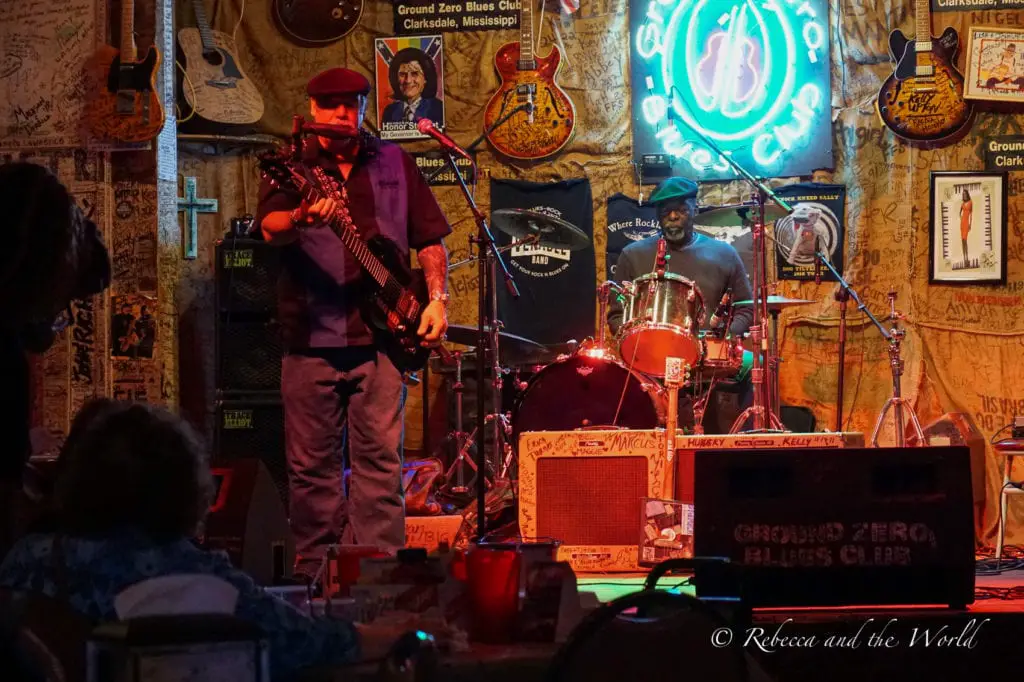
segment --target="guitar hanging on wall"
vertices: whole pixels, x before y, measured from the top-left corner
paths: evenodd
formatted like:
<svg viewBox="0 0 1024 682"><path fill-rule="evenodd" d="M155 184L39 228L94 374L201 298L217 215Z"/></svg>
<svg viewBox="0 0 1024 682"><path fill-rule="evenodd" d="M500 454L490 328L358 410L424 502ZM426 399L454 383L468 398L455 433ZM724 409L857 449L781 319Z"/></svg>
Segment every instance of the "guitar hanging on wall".
<svg viewBox="0 0 1024 682"><path fill-rule="evenodd" d="M909 39L900 30L894 30L889 37L890 55L894 65L894 71L881 86L876 103L878 112L883 122L899 137L914 142L938 141L954 136L968 126L974 105L964 99L964 78L955 65L959 47L959 37L955 29L949 26L937 40L931 34L930 0L915 0L916 40Z"/></svg>
<svg viewBox="0 0 1024 682"><path fill-rule="evenodd" d="M85 124L96 138L126 142L143 142L154 139L163 127L166 115L155 87L155 80L161 57L155 46L151 46L142 62L137 60L137 48L134 38L134 0L122 0L120 49L108 45L100 46L86 67L91 86L85 102Z"/></svg>
<svg viewBox="0 0 1024 682"><path fill-rule="evenodd" d="M353 30L360 20L363 9L363 0L272 0L271 15L275 25L286 39L301 47L322 47L340 40Z"/></svg>
<svg viewBox="0 0 1024 682"><path fill-rule="evenodd" d="M257 88L240 68L237 47L233 38L226 33L211 30L203 0L193 0L197 28L182 28L178 33L178 43L181 50L184 74L179 91L186 105L183 118L187 118L193 112L198 117L214 123L244 125L253 124L260 120L264 111L264 102Z"/></svg>
<svg viewBox="0 0 1024 682"><path fill-rule="evenodd" d="M574 134L576 115L573 103L557 83L556 77L560 69L562 56L557 46L553 46L547 57L537 57L533 51L533 19L532 0L520 0L520 41L502 45L495 58L495 66L501 79L501 84L486 106L484 116L485 135L497 152L513 159L531 160L540 159L554 154L565 147Z"/></svg>

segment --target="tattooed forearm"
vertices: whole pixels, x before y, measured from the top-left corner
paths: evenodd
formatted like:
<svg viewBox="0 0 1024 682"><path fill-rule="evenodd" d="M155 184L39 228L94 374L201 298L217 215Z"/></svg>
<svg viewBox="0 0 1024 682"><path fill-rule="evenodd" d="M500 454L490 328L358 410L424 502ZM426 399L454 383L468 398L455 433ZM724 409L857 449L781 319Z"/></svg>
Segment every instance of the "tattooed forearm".
<svg viewBox="0 0 1024 682"><path fill-rule="evenodd" d="M448 269L448 254L443 242L429 246L418 251L417 256L425 277L429 294L432 297L446 293L447 289Z"/></svg>

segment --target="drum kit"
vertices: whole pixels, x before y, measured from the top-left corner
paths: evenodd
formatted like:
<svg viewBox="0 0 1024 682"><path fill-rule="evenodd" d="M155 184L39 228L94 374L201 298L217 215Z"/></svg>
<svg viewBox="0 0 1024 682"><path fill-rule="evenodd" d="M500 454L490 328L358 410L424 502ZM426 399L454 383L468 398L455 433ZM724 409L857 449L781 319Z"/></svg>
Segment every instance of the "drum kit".
<svg viewBox="0 0 1024 682"><path fill-rule="evenodd" d="M754 366L754 349L745 348L746 339L715 329L704 329L707 313L703 295L695 281L662 269L629 282L608 281L598 286L599 314L596 336L579 343L573 340L554 348L502 330L494 309L495 328L483 330L495 346L486 350L490 387L478 384L477 391L490 390L489 411L482 422L491 426L494 452L491 458L476 459L473 452L482 445L478 427L467 433L463 426L464 362L467 353L476 353L480 335L477 326L450 325L446 341L467 350L453 352L454 430L446 436L443 448L448 452L447 491L455 496L472 492L483 460L487 482L515 478L515 446L521 433L529 431L565 431L579 429L653 429L665 426L669 401L664 379L667 360L677 357L690 372L684 387L694 396L689 408L685 402L680 422L701 434L704 409L716 383L747 381ZM511 244L495 248L500 254L520 244L575 250L589 245L589 238L574 225L546 214L518 209L494 210L493 227L512 238ZM750 218L750 203L711 209L701 214L700 225L741 226ZM774 322L769 350L775 349L777 317L781 309L813 301L772 296L766 303ZM611 340L605 331L608 306L612 295L617 297L623 308L623 323ZM450 264L450 271L477 261L476 256ZM777 357L770 352L767 364L772 371L778 367ZM734 432L751 420L747 417L733 424ZM754 301L736 301L729 307L751 306ZM514 394L509 398L505 384L510 377ZM771 394L777 393L778 381L772 381ZM774 221L778 209L773 205L771 215Z"/></svg>

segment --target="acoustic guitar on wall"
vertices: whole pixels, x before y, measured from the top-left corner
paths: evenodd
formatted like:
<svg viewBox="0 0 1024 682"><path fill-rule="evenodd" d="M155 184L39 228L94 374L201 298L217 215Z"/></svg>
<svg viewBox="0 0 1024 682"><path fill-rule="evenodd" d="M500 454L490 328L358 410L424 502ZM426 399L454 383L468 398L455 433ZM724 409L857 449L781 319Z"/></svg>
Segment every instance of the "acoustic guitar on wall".
<svg viewBox="0 0 1024 682"><path fill-rule="evenodd" d="M876 104L881 120L898 136L909 141L920 142L939 141L956 135L968 125L973 111L973 105L964 99L964 77L955 67L959 46L959 37L955 29L949 26L937 40L931 34L930 0L915 0L916 35L913 41L898 30L894 30L889 37L890 55L895 65L893 74L888 77L879 92Z"/></svg>
<svg viewBox="0 0 1024 682"><path fill-rule="evenodd" d="M100 47L93 56L87 68L91 85L85 106L85 122L90 132L99 139L127 142L145 142L156 137L164 126L165 114L155 86L156 75L161 59L160 52L152 45L143 60L139 61L134 36L134 0L122 0L120 49L107 45Z"/></svg>
<svg viewBox="0 0 1024 682"><path fill-rule="evenodd" d="M557 46L553 46L547 57L537 57L533 50L533 0L520 0L520 42L503 44L495 58L495 66L502 83L486 105L484 116L485 136L498 153L514 159L531 160L540 159L554 154L565 147L574 134L576 115L573 103L557 83L556 77L560 69L562 56Z"/></svg>
<svg viewBox="0 0 1024 682"><path fill-rule="evenodd" d="M216 123L246 125L258 122L264 113L264 102L257 87L240 69L237 46L230 35L210 29L203 0L192 0L198 27L181 29L178 33L178 41L182 56L184 74L180 89L188 111L205 120Z"/></svg>

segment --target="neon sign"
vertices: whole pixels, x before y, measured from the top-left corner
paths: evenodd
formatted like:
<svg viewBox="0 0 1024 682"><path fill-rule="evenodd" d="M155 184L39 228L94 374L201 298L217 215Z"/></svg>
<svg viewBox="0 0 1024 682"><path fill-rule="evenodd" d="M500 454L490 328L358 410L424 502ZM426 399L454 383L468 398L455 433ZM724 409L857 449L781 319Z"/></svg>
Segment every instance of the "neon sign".
<svg viewBox="0 0 1024 682"><path fill-rule="evenodd" d="M734 170L693 131L699 131L750 171L763 176L806 175L818 168L832 168L829 35L827 0L647 0L631 3L631 68L633 99L634 160L640 164L652 155L669 156L680 174L706 180L735 178Z"/></svg>

